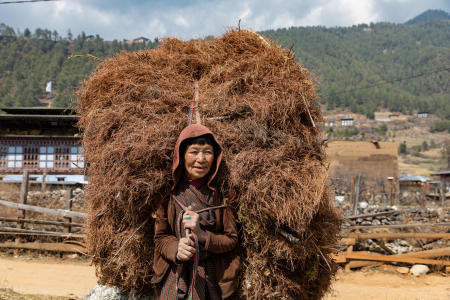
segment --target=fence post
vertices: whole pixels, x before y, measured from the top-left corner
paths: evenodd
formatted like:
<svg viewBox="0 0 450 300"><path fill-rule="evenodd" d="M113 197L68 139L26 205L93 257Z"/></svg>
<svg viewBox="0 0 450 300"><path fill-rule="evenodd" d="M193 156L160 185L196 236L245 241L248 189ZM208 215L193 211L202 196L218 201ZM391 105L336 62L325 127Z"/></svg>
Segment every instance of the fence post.
<svg viewBox="0 0 450 300"><path fill-rule="evenodd" d="M28 170L24 170L23 172L23 176L21 184L20 192L20 196L19 200L20 204L27 204L28 185L29 181L29 174ZM19 219L25 219L26 215L26 211L24 210L20 210L21 212ZM16 237L15 240L15 244L19 244L21 241L20 237ZM19 228L23 229L24 227L25 222L20 222L19 224ZM16 257L19 253L18 249L14 249L14 254Z"/></svg>
<svg viewBox="0 0 450 300"><path fill-rule="evenodd" d="M359 174L356 179L357 179L354 185L354 197L353 202L353 215L357 215L357 209L359 200L360 186L361 175ZM351 178L353 179L353 177ZM353 182L353 180L351 181Z"/></svg>
<svg viewBox="0 0 450 300"><path fill-rule="evenodd" d="M44 170L42 177L41 187L41 191L43 194L46 190L46 184L47 170Z"/></svg>
<svg viewBox="0 0 450 300"><path fill-rule="evenodd" d="M442 179L440 182L440 192L441 202L441 206L444 206L445 204L445 200L446 198L444 181Z"/></svg>
<svg viewBox="0 0 450 300"><path fill-rule="evenodd" d="M24 170L23 175L20 191L20 198L19 200L21 204L27 204L28 185L29 181L29 174L28 170ZM20 218L25 218L26 216L26 212L25 210L21 210L22 213L21 214ZM23 223L21 223L21 228L23 227Z"/></svg>
<svg viewBox="0 0 450 300"><path fill-rule="evenodd" d="M71 211L72 209L72 190L73 189L69 188L65 190L65 209ZM66 231L67 233L71 233L71 230L72 226L67 226ZM70 217L65 217L66 220L70 223L72 223L72 218Z"/></svg>

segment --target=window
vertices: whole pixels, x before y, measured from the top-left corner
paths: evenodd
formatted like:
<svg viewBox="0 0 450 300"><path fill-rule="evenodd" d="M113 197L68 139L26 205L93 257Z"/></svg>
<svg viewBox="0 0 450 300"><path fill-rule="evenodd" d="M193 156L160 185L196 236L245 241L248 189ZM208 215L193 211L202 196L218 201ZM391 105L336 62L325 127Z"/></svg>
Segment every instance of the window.
<svg viewBox="0 0 450 300"><path fill-rule="evenodd" d="M37 147L24 147L23 150L23 167L29 169L33 169L38 167L39 163L39 148Z"/></svg>
<svg viewBox="0 0 450 300"><path fill-rule="evenodd" d="M8 155L8 147L4 146L0 146L0 168L5 168L7 167L8 159L7 161Z"/></svg>
<svg viewBox="0 0 450 300"><path fill-rule="evenodd" d="M82 155L84 149L81 147L71 147L70 166L70 168L84 168L84 158Z"/></svg>
<svg viewBox="0 0 450 300"><path fill-rule="evenodd" d="M67 169L69 168L70 156L70 148L68 147L57 147L55 150L55 158L54 165L55 169Z"/></svg>
<svg viewBox="0 0 450 300"><path fill-rule="evenodd" d="M54 166L54 147L50 146L47 147L43 146L41 147L40 148L39 163L39 167L42 169L48 168L52 169Z"/></svg>
<svg viewBox="0 0 450 300"><path fill-rule="evenodd" d="M6 160L7 168L22 168L22 150L23 150L21 146L9 146L7 151L7 155Z"/></svg>

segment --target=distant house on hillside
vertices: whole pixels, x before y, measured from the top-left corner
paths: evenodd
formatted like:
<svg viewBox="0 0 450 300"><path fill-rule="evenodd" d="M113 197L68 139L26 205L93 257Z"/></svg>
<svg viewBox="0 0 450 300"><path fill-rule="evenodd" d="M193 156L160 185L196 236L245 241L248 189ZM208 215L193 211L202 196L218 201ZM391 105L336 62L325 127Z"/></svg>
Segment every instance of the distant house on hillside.
<svg viewBox="0 0 450 300"><path fill-rule="evenodd" d="M324 124L325 126L326 127L334 127L334 122L336 121L332 120L327 120L327 122L326 120Z"/></svg>
<svg viewBox="0 0 450 300"><path fill-rule="evenodd" d="M349 117L345 117L340 119L341 121L341 126L354 126L354 118Z"/></svg>
<svg viewBox="0 0 450 300"><path fill-rule="evenodd" d="M428 112L422 111L423 112L418 112L417 115L418 118L427 118L428 116Z"/></svg>
<svg viewBox="0 0 450 300"><path fill-rule="evenodd" d="M389 112L376 112L374 113L375 117L375 121L380 122L389 122L391 121Z"/></svg>
<svg viewBox="0 0 450 300"><path fill-rule="evenodd" d="M140 36L142 37L140 37L133 39L133 43L142 43L150 41L148 40L150 39Z"/></svg>

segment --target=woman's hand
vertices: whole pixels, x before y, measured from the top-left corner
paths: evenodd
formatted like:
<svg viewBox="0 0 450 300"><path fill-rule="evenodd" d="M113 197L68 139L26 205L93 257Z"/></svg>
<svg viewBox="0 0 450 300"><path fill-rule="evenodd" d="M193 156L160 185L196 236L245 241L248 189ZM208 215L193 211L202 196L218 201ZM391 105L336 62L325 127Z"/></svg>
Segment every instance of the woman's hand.
<svg viewBox="0 0 450 300"><path fill-rule="evenodd" d="M200 218L199 214L198 214L192 210L191 206L189 206L185 213L184 212L182 223L184 227L185 230L188 229L195 233L201 243L205 243L206 239L206 232L200 228Z"/></svg>
<svg viewBox="0 0 450 300"><path fill-rule="evenodd" d="M178 245L178 250L176 256L177 260L178 260L182 262L188 261L193 257L196 252L196 250L194 246L194 242L188 237L184 237L179 240Z"/></svg>

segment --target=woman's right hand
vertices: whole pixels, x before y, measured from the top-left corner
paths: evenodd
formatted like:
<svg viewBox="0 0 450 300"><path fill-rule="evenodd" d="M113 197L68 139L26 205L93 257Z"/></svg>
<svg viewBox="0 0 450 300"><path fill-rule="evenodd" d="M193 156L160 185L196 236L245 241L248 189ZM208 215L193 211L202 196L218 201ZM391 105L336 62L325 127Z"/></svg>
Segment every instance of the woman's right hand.
<svg viewBox="0 0 450 300"><path fill-rule="evenodd" d="M178 249L176 257L179 261L183 262L188 261L193 257L196 252L196 250L194 246L194 242L188 237L184 237L179 240L178 247Z"/></svg>

